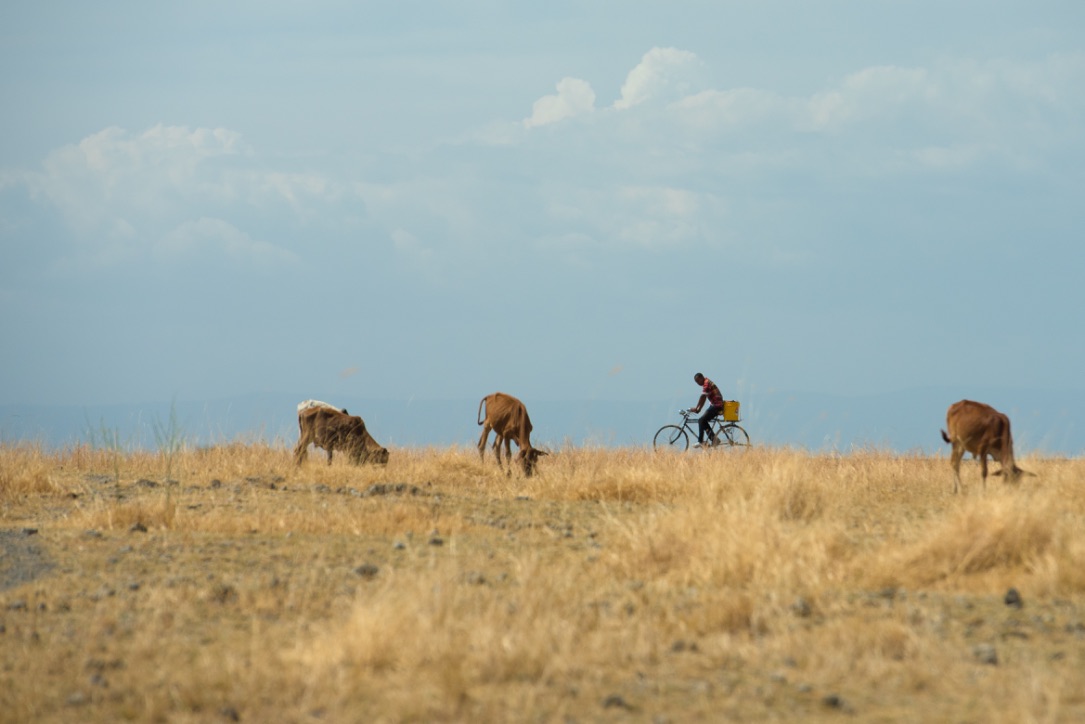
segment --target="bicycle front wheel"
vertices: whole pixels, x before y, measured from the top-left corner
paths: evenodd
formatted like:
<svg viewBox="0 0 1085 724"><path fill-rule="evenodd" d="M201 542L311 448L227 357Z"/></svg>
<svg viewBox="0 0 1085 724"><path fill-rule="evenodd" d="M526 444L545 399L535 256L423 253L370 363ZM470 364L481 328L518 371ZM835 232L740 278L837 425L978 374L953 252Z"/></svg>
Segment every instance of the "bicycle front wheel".
<svg viewBox="0 0 1085 724"><path fill-rule="evenodd" d="M746 450L750 447L750 439L746 431L741 427L736 424L733 423L722 426L718 436L718 446L725 449Z"/></svg>
<svg viewBox="0 0 1085 724"><path fill-rule="evenodd" d="M689 440L688 435L684 428L676 425L665 425L658 430L653 439L653 446L655 450L669 450L675 452L683 452L687 450L689 446Z"/></svg>

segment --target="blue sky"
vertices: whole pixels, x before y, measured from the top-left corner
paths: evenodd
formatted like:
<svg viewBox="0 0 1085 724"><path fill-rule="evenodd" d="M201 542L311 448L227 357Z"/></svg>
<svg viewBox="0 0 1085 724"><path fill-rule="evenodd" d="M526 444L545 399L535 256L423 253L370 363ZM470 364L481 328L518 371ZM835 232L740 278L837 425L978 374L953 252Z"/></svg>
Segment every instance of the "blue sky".
<svg viewBox="0 0 1085 724"><path fill-rule="evenodd" d="M703 370L733 398L781 389L864 396L925 386L1083 391L1085 284L1085 5L1078 2L502 2L10 3L0 6L0 173L0 404L210 399L259 391L312 391L313 395L412 400L478 398L494 389L543 400L697 398L691 375Z"/></svg>

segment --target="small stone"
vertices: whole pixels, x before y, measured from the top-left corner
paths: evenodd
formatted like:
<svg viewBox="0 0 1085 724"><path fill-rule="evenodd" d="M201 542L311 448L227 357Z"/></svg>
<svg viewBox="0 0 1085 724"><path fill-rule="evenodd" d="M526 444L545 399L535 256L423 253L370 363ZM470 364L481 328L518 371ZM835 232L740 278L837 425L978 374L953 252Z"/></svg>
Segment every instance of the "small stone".
<svg viewBox="0 0 1085 724"><path fill-rule="evenodd" d="M792 612L797 616L804 618L811 616L812 610L810 604L804 597L798 597L793 603L791 607Z"/></svg>
<svg viewBox="0 0 1085 724"><path fill-rule="evenodd" d="M999 662L996 648L990 644L979 644L973 648L973 656L980 662L989 665L998 665Z"/></svg>
<svg viewBox="0 0 1085 724"><path fill-rule="evenodd" d="M359 566L354 569L354 572L361 577L367 579L371 579L377 576L379 572L379 567L373 564L367 563Z"/></svg>
<svg viewBox="0 0 1085 724"><path fill-rule="evenodd" d="M1016 608L1021 608L1023 604L1022 598L1016 588L1010 588L1006 593L1004 599L1005 605Z"/></svg>
<svg viewBox="0 0 1085 724"><path fill-rule="evenodd" d="M835 709L842 709L846 706L844 701L838 694L829 694L824 697L822 701L825 706Z"/></svg>
<svg viewBox="0 0 1085 724"><path fill-rule="evenodd" d="M616 694L612 694L605 698L602 703L603 708L616 708L629 709L631 708L624 698Z"/></svg>

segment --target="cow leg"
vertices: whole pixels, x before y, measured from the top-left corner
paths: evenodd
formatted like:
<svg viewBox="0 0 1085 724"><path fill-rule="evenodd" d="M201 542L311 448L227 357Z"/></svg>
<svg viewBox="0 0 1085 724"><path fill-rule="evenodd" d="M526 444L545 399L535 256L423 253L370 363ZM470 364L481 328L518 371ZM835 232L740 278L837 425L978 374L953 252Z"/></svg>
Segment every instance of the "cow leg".
<svg viewBox="0 0 1085 724"><path fill-rule="evenodd" d="M981 472L983 488L984 493L986 493L986 481L988 474L988 452L985 447L981 447L980 452Z"/></svg>
<svg viewBox="0 0 1085 724"><path fill-rule="evenodd" d="M505 445L505 456L507 467L507 475L511 476L512 459L511 452L511 439L507 436L504 441Z"/></svg>
<svg viewBox="0 0 1085 724"><path fill-rule="evenodd" d="M502 460L501 445L502 445L503 437L495 431L495 436L493 444L493 451L499 467L503 468L504 464Z"/></svg>
<svg viewBox="0 0 1085 724"><path fill-rule="evenodd" d="M330 444L327 448L327 464L331 467L333 456L334 446Z"/></svg>
<svg viewBox="0 0 1085 724"><path fill-rule="evenodd" d="M961 460L965 451L963 445L955 441L952 443L951 464L954 471L954 488L953 493L957 495L961 487L960 472L960 466Z"/></svg>
<svg viewBox="0 0 1085 724"><path fill-rule="evenodd" d="M480 456L480 460L484 460L484 454L488 437L491 430L492 429L488 422L483 426L483 431L478 444L478 448Z"/></svg>
<svg viewBox="0 0 1085 724"><path fill-rule="evenodd" d="M294 450L295 463L300 466L307 458L309 440L306 436L302 435L299 440Z"/></svg>

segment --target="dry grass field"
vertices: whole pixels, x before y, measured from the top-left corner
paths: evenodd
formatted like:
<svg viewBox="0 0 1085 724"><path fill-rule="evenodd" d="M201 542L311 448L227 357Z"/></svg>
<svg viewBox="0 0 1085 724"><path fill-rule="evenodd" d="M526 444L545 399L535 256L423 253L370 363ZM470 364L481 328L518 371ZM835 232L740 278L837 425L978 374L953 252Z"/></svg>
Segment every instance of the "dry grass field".
<svg viewBox="0 0 1085 724"><path fill-rule="evenodd" d="M325 465L320 450L298 469L285 448L238 444L154 454L82 447L51 453L32 446L0 446L0 721L13 722L775 721L1071 722L1085 719L1085 460L1024 457L1019 464L1037 474L1012 487L993 477L984 493L975 462L962 466L966 493L954 497L947 457L902 456L874 451L835 456L780 449L659 455L646 450L563 449L543 460L536 478L507 477L470 449L394 450L387 468Z"/></svg>

